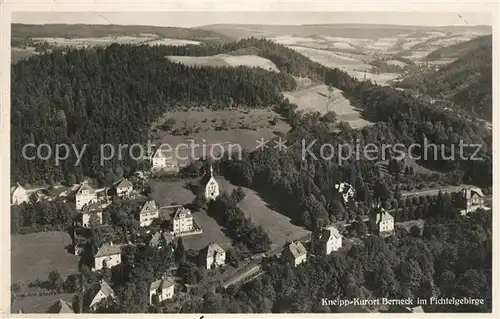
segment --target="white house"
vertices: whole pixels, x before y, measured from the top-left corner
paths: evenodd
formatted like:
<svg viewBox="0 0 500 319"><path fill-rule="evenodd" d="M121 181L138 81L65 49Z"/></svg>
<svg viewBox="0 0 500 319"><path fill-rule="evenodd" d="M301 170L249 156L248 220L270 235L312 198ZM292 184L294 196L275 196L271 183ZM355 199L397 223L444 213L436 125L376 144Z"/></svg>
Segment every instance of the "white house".
<svg viewBox="0 0 500 319"><path fill-rule="evenodd" d="M210 174L204 174L200 181L200 183L203 188L204 194L206 199L209 200L214 200L219 196L220 192L219 186L213 175L213 169L211 165L210 166Z"/></svg>
<svg viewBox="0 0 500 319"><path fill-rule="evenodd" d="M354 187L349 184L345 183L335 184L335 189L341 194L343 199L346 204L349 200L354 199L355 194L355 190Z"/></svg>
<svg viewBox="0 0 500 319"><path fill-rule="evenodd" d="M119 245L115 245L111 242L102 245L94 257L94 263L95 265L93 269L94 271L102 269L105 267L110 268L122 263L121 262L121 250Z"/></svg>
<svg viewBox="0 0 500 319"><path fill-rule="evenodd" d="M226 253L224 249L222 249L219 245L214 242L211 242L202 252L202 259L205 263L205 265L207 270L221 266L224 266L225 264Z"/></svg>
<svg viewBox="0 0 500 319"><path fill-rule="evenodd" d="M139 214L140 227L145 227L151 225L152 221L159 218L159 210L154 200L150 200L145 203L142 208Z"/></svg>
<svg viewBox="0 0 500 319"><path fill-rule="evenodd" d="M84 206L89 204L96 203L97 201L97 194L95 190L85 181L81 185L76 192L75 197L76 205L76 209L81 210Z"/></svg>
<svg viewBox="0 0 500 319"><path fill-rule="evenodd" d="M96 220L100 226L102 223L103 218L102 215L102 210L99 205L92 204L94 205L87 206L85 210L82 213L82 227L86 228L90 228L90 221L93 215L97 216Z"/></svg>
<svg viewBox="0 0 500 319"><path fill-rule="evenodd" d="M157 302L160 303L166 300L173 298L174 294L175 282L170 278L163 276L162 278L151 283L149 290L149 300L151 305L153 305Z"/></svg>
<svg viewBox="0 0 500 319"><path fill-rule="evenodd" d="M172 227L174 234L175 234L192 231L194 226L193 225L193 219L192 214L190 210L184 207L180 207L178 208L177 208L172 219Z"/></svg>
<svg viewBox="0 0 500 319"><path fill-rule="evenodd" d="M150 168L154 171L163 171L171 173L179 173L179 167L176 154L171 150L163 150L159 147L155 152L151 158L151 165L153 166Z"/></svg>
<svg viewBox="0 0 500 319"><path fill-rule="evenodd" d="M12 187L11 190L11 205L19 205L22 203L28 202L29 200L29 196L25 188L23 187L18 183L17 184L17 185Z"/></svg>
<svg viewBox="0 0 500 319"><path fill-rule="evenodd" d="M129 181L126 179L122 179L116 184L115 188L116 194L118 197L126 197L130 196L133 190L133 184Z"/></svg>
<svg viewBox="0 0 500 319"><path fill-rule="evenodd" d="M470 187L468 188L464 188L461 193L462 197L462 214L466 214L470 212L473 212L480 208L484 208L484 199L485 195L483 193L480 188L474 188Z"/></svg>
<svg viewBox="0 0 500 319"><path fill-rule="evenodd" d="M387 212L381 207L379 206L376 211L371 217L371 221L372 227L377 234L382 237L387 237L393 234L394 230L394 219L392 215Z"/></svg>
<svg viewBox="0 0 500 319"><path fill-rule="evenodd" d="M110 297L114 299L115 299L115 295L113 290L106 281L102 280L101 280L97 289L94 290L92 294L93 297L88 307L94 311L96 310L99 303L104 300Z"/></svg>
<svg viewBox="0 0 500 319"><path fill-rule="evenodd" d="M336 251L342 247L342 236L336 227L332 226L329 226L322 229L320 235L319 242L321 246L321 251L328 255L334 251Z"/></svg>
<svg viewBox="0 0 500 319"><path fill-rule="evenodd" d="M295 267L299 265L307 260L307 251L300 241L294 241L292 242L286 246L282 254L283 258L284 258L294 264Z"/></svg>

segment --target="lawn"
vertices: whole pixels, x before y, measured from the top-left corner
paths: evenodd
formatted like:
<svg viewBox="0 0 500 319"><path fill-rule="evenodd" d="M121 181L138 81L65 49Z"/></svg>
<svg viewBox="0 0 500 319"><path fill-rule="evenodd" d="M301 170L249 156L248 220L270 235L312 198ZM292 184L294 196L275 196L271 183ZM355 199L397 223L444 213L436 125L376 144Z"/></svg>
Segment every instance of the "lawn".
<svg viewBox="0 0 500 319"><path fill-rule="evenodd" d="M73 296L72 294L59 294L61 295L39 296L34 296L19 298L13 303L11 310L12 313L16 313L20 309L22 309L23 313L47 313L48 309L57 301L61 299L68 302L70 305L72 304Z"/></svg>
<svg viewBox="0 0 500 319"><path fill-rule="evenodd" d="M44 232L32 234L11 236L11 283L19 282L24 284L23 289L27 289L28 284L38 279L42 280L46 280L50 271L57 270L63 277L78 272L78 267L79 257L68 253L65 247L71 244L71 239L68 233L62 232Z"/></svg>

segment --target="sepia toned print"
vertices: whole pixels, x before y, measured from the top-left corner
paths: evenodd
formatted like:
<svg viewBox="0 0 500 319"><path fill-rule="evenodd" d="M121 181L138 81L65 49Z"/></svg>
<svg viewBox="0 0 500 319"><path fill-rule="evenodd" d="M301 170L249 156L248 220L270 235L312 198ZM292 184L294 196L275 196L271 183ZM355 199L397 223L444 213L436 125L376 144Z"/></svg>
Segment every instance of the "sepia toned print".
<svg viewBox="0 0 500 319"><path fill-rule="evenodd" d="M11 257L11 313L199 313L492 313L493 86L492 79L492 28L489 14L443 13L400 13L407 19L390 12L282 12L212 13L208 12L150 13L38 13L13 14L11 28Z"/></svg>

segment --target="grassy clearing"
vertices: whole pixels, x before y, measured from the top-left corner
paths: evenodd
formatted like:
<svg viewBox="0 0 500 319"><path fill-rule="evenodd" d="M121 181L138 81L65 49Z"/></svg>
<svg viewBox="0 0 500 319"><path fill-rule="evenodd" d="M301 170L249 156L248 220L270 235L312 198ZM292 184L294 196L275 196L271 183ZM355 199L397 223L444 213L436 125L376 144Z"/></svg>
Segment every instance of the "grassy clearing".
<svg viewBox="0 0 500 319"><path fill-rule="evenodd" d="M42 296L34 296L30 297L18 298L15 302L11 310L12 312L16 312L17 310L22 309L23 313L46 313L53 304L60 299L67 301L71 305L73 297L73 294L58 294L60 295Z"/></svg>
<svg viewBox="0 0 500 319"><path fill-rule="evenodd" d="M279 70L273 62L267 59L254 55L246 55L234 56L222 54L211 56L194 57L188 56L167 56L168 59L174 62L181 63L190 66L204 66L221 67L225 66L234 67L242 66L263 68L263 69L276 72L279 72Z"/></svg>
<svg viewBox="0 0 500 319"><path fill-rule="evenodd" d="M33 234L11 236L11 283L19 282L24 284L24 289L26 289L28 284L38 279L42 280L46 280L51 270L58 270L63 277L77 272L78 268L79 257L71 254L64 248L72 243L69 234L62 232L45 232Z"/></svg>
<svg viewBox="0 0 500 319"><path fill-rule="evenodd" d="M335 89L332 94L333 100L329 103L328 96L329 94L327 85L317 85L306 89L293 92L288 92L284 93L285 97L289 99L290 102L298 105L298 109L307 112L311 111L323 114L330 110L335 112L338 116L338 120L348 122L352 128L360 128L371 124L371 122L362 119L358 110L350 104L349 100L342 96L342 91Z"/></svg>

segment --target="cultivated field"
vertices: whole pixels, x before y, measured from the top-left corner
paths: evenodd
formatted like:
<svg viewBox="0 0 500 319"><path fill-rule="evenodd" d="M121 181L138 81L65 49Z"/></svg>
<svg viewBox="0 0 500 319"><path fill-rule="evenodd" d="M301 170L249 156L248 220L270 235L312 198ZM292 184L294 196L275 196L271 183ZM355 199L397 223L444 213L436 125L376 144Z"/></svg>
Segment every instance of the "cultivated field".
<svg viewBox="0 0 500 319"><path fill-rule="evenodd" d="M11 308L12 312L17 312L17 310L22 309L23 313L47 313L47 311L54 303L60 299L67 301L70 305L72 304L73 296L72 294L58 294L60 295L38 296L34 296L19 298L18 297Z"/></svg>
<svg viewBox="0 0 500 319"><path fill-rule="evenodd" d="M57 270L63 277L78 272L78 267L79 257L68 253L65 247L71 244L71 239L68 233L62 232L44 232L32 234L11 236L11 283L19 282L24 284L24 289L30 283L37 279L46 280L50 271Z"/></svg>
<svg viewBox="0 0 500 319"><path fill-rule="evenodd" d="M151 140L158 144L166 144L173 148L179 147L178 151L181 158L198 158L211 152L216 155L222 152L222 148L231 150L234 154L238 154L239 148L251 150L258 146L256 141L262 138L269 140L278 134L285 133L290 129L290 125L283 121L280 115L269 109L238 109L214 111L201 108L197 111L182 111L168 112L152 124ZM170 124L168 128L162 127L170 119L175 119L174 124ZM205 150L202 146L192 149L191 144L206 145Z"/></svg>
<svg viewBox="0 0 500 319"><path fill-rule="evenodd" d="M312 112L319 112L322 114L326 113L328 110L333 111L338 115L338 121L344 121L349 123L352 128L360 128L371 124L371 122L365 120L360 117L359 111L355 109L346 98L342 96L342 92L339 90L334 88L332 95L332 101L329 101L328 97L329 93L327 85L317 85L309 88L293 92L285 92L284 95L290 102L298 105L298 111Z"/></svg>
<svg viewBox="0 0 500 319"><path fill-rule="evenodd" d="M190 66L201 66L224 67L222 66L231 67L245 66L250 67L256 67L275 72L279 72L279 70L273 62L267 59L254 55L245 55L235 56L223 54L211 56L194 57L188 56L167 56L168 59L174 62L181 63Z"/></svg>

